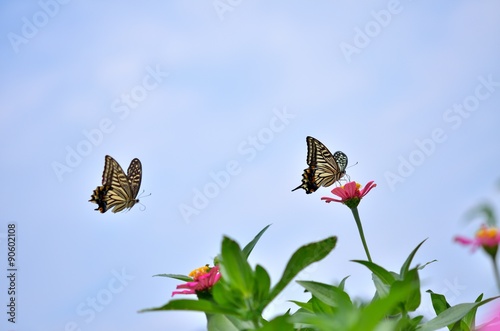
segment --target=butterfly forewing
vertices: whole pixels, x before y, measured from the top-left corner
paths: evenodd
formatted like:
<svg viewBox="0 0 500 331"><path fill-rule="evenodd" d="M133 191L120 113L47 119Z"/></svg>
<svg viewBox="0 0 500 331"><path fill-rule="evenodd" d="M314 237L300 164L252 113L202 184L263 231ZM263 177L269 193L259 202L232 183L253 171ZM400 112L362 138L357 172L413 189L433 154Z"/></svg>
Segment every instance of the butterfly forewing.
<svg viewBox="0 0 500 331"><path fill-rule="evenodd" d="M306 160L308 165L315 164L317 159L317 142L320 142L315 139L315 138L308 136L306 139L308 149L307 150L307 160ZM323 145L320 143L321 146L325 146Z"/></svg>
<svg viewBox="0 0 500 331"><path fill-rule="evenodd" d="M115 166L117 163L111 156L107 155L105 157L105 164L102 177L102 183L105 187L106 185L111 186L113 173Z"/></svg>
<svg viewBox="0 0 500 331"><path fill-rule="evenodd" d="M307 194L314 192L321 186L327 187L340 180L345 175L345 171L348 161L347 156L342 152L338 151L333 154L318 140L309 136L306 139L308 148L307 161L309 167L305 169L302 177L302 184L297 187L293 191L299 188L303 188Z"/></svg>

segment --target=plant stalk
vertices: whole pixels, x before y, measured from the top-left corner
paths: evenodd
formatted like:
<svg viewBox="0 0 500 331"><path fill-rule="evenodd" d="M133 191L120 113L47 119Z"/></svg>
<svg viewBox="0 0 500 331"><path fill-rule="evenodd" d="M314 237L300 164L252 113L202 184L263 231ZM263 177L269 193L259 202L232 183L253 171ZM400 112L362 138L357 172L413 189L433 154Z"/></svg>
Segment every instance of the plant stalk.
<svg viewBox="0 0 500 331"><path fill-rule="evenodd" d="M372 261L367 244L365 238L363 230L362 225L357 208L358 207L354 207L350 208L353 214L361 239L363 246L369 262L373 262ZM498 269L495 269L497 272L498 273Z"/></svg>

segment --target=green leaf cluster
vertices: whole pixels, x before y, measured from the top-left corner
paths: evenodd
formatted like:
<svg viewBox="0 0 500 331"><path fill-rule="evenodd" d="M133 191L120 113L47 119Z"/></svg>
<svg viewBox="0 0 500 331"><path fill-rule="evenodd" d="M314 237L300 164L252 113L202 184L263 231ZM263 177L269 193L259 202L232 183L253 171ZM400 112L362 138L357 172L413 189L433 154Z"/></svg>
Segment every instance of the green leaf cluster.
<svg viewBox="0 0 500 331"><path fill-rule="evenodd" d="M428 290L437 316L427 321L415 312L421 303L421 288L419 272L432 261L421 266L411 267L414 256L424 241L413 250L400 268L399 273L386 270L382 266L368 261L357 260L353 261L365 266L372 274L375 290L373 298L370 302L353 302L345 288L347 276L337 286L313 281L297 281L311 296L307 302L292 301L299 307L294 313L286 312L268 321L262 317L263 311L303 269L327 256L335 248L337 237L331 237L302 246L292 254L281 277L273 287L267 270L259 264L252 268L247 259L259 239L269 226L267 226L248 244L242 250L236 241L227 237L223 237L220 255L215 259L220 268L221 278L213 287L210 295L198 296L198 300L175 299L160 307L143 310L144 311L188 310L206 313L208 330L251 330L274 331L302 330L381 331L406 330L427 331L438 330L445 327L452 331L473 331L475 326L476 308L496 298L482 300L482 295L473 303L466 303L450 306L443 295ZM189 277L179 275L164 274L158 275L189 281Z"/></svg>

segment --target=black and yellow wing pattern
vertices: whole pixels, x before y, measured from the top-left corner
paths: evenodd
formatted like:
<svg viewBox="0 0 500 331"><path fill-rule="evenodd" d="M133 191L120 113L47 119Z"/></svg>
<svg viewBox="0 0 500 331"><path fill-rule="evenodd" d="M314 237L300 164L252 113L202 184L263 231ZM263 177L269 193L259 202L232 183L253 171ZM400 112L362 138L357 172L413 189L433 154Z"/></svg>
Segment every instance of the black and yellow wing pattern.
<svg viewBox="0 0 500 331"><path fill-rule="evenodd" d="M102 186L98 186L94 191L89 201L97 204L98 206L95 210L105 213L108 209L115 213L131 208L140 200L136 198L140 188L142 177L142 166L140 160L136 158L132 160L126 174L116 160L106 154L102 182Z"/></svg>
<svg viewBox="0 0 500 331"><path fill-rule="evenodd" d="M310 136L309 135L306 139L308 149L307 160L308 167L304 171L301 185L291 191L294 191L302 187L308 195L309 194L314 192L321 186L327 187L340 180L346 173L345 169L346 169L348 162L347 156L343 152L338 151L333 154L329 151L327 147L318 140Z"/></svg>

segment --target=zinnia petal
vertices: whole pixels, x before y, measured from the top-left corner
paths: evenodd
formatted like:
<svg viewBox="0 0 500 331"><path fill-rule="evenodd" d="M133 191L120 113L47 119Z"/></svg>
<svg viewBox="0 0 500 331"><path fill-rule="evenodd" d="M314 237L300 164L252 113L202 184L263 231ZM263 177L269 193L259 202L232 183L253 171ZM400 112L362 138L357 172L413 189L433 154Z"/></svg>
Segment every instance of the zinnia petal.
<svg viewBox="0 0 500 331"><path fill-rule="evenodd" d="M336 199L328 197L322 197L321 200L323 200L328 203L333 202L343 202L343 200Z"/></svg>
<svg viewBox="0 0 500 331"><path fill-rule="evenodd" d="M358 191L357 183L353 181L344 185L344 189L348 197L354 197L356 194L357 189Z"/></svg>
<svg viewBox="0 0 500 331"><path fill-rule="evenodd" d="M172 292L172 296L174 296L176 294L196 294L195 290L186 290L182 291L174 291Z"/></svg>
<svg viewBox="0 0 500 331"><path fill-rule="evenodd" d="M374 182L375 181L369 181L360 191L360 198L364 197L367 193L368 194L371 189L377 186Z"/></svg>
<svg viewBox="0 0 500 331"><path fill-rule="evenodd" d="M463 245L470 245L475 243L475 240L470 239L465 237L460 236L456 236L454 239L454 241L459 243Z"/></svg>

